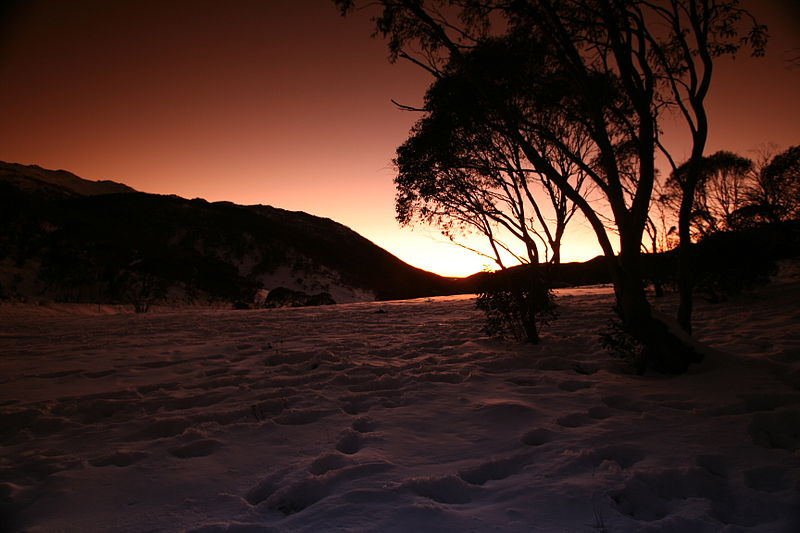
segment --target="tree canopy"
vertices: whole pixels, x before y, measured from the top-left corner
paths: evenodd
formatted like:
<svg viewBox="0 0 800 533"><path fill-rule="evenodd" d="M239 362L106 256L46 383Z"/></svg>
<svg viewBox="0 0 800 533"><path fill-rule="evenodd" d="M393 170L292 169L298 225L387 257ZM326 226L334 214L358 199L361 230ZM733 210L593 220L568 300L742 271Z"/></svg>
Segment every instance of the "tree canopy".
<svg viewBox="0 0 800 533"><path fill-rule="evenodd" d="M532 65L530 51L501 39L491 39L477 46L464 55L457 68L449 68L437 78L428 91L425 100L425 116L416 123L409 138L397 151L397 203L398 220L405 224L421 221L439 226L449 236L461 229L476 229L488 237L494 252L494 259L502 268L501 249L521 262L559 261L561 239L567 224L577 208L552 181L550 174L556 173L580 192L585 188L586 173L543 138L531 134L528 139L544 153L549 153L552 168L548 174L530 163L518 142L504 131L505 113L517 112L506 102L536 101L529 92L544 71L542 65ZM576 129L568 134L569 124L562 120L562 142L570 142L578 152L587 146L587 139ZM520 256L506 237L524 244L525 256ZM536 68L522 72L516 67L520 63Z"/></svg>
<svg viewBox="0 0 800 533"><path fill-rule="evenodd" d="M729 151L719 151L709 156L705 156L696 163L698 169L694 193L694 200L690 221L694 237L698 239L717 232L735 229L737 213L747 205L748 192L754 165L751 160ZM666 182L667 193L661 199L677 210L681 202L682 193L685 189L689 164L687 163L677 168Z"/></svg>
<svg viewBox="0 0 800 533"><path fill-rule="evenodd" d="M756 174L756 184L751 188L750 197L751 203L767 221L774 222L785 220L800 219L800 146L793 146L775 156L761 171Z"/></svg>
<svg viewBox="0 0 800 533"><path fill-rule="evenodd" d="M665 370L682 371L693 357L653 319L644 292L640 255L656 179L656 156L661 153L677 170L678 166L662 136L662 119L668 115L679 117L691 140L691 154L687 163L681 206L681 241L688 244L688 223L708 132L705 100L710 87L715 57L736 52L743 44L762 54L767 32L733 1L697 0L497 0L379 0L375 31L387 37L392 59L408 59L435 76L431 91L447 91L461 104L449 106L481 141L488 140L496 148L517 150L526 165L543 176L581 211L594 231L610 267L617 298L617 308L628 331L645 344L651 363ZM559 162L568 162L594 184L604 204L593 203L558 167ZM685 262L680 321L689 330L691 313L691 286ZM354 6L353 0L336 0L345 12ZM433 108L430 112L432 129L440 128ZM412 135L417 137L426 126L423 122ZM613 240L619 240L619 255L615 249ZM605 224L607 212L612 231Z"/></svg>

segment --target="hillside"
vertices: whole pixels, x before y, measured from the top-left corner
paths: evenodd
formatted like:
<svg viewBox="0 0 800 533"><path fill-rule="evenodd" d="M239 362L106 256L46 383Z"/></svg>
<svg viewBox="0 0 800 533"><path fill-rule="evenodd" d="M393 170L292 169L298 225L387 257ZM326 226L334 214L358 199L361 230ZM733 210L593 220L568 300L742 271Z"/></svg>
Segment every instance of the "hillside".
<svg viewBox="0 0 800 533"><path fill-rule="evenodd" d="M429 296L454 292L452 281L406 264L348 228L331 220L263 205L243 206L229 203L141 193L119 183L86 181L68 172L0 162L0 298L82 302L123 303L158 301L169 303L253 302L258 296L279 286L310 294L328 292L337 302Z"/></svg>
<svg viewBox="0 0 800 533"><path fill-rule="evenodd" d="M46 195L50 197L67 196L91 196L118 193L129 193L137 191L126 185L108 180L96 181L83 179L70 172L63 170L47 170L35 165L28 165L0 162L0 182L10 184L27 192Z"/></svg>

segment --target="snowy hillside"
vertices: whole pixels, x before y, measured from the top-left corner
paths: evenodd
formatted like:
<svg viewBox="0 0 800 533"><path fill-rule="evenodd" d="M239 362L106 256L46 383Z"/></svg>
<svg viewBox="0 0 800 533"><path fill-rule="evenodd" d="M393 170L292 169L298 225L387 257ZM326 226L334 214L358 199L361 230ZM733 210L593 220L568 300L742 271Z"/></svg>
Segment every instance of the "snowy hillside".
<svg viewBox="0 0 800 533"><path fill-rule="evenodd" d="M699 304L697 329L701 338L715 345L705 363L683 377L632 376L598 347L598 334L610 319L611 293L607 286L560 291L560 318L544 331L544 342L537 347L504 344L480 334L481 318L469 296L296 309L160 312L148 315L110 314L112 308L86 306L40 309L0 305L0 510L5 530L33 532L140 531L245 532L409 532L563 531L786 532L800 530L800 286L794 281L764 288L724 304Z"/></svg>
<svg viewBox="0 0 800 533"><path fill-rule="evenodd" d="M99 181L85 180L65 170L54 170L44 169L35 165L24 165L0 161L0 183L8 183L27 191L52 196L91 196L98 195L136 192L134 189L121 183L105 180Z"/></svg>
<svg viewBox="0 0 800 533"><path fill-rule="evenodd" d="M280 287L313 295L327 292L337 303L430 296L461 292L453 281L407 264L349 228L329 219L263 205L243 206L231 203L140 193L118 183L86 181L68 172L0 162L0 298L26 301L85 302L178 305L253 305L257 295Z"/></svg>

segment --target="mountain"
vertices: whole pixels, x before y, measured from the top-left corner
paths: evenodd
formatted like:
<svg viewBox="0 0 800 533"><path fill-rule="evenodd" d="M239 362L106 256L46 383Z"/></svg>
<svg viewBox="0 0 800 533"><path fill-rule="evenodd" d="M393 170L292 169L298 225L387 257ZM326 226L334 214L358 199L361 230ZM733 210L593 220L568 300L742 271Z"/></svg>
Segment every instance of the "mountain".
<svg viewBox="0 0 800 533"><path fill-rule="evenodd" d="M12 184L18 188L31 192L53 196L91 196L118 193L131 193L136 191L129 186L111 181L94 181L83 179L65 170L47 170L35 165L28 165L0 162L0 182Z"/></svg>
<svg viewBox="0 0 800 533"><path fill-rule="evenodd" d="M252 302L277 287L310 294L328 293L337 302L420 297L457 292L455 281L412 267L345 226L326 218L260 205L251 206L142 193L114 181L87 181L69 172L0 162L0 297L59 301L148 304L156 301L165 303Z"/></svg>

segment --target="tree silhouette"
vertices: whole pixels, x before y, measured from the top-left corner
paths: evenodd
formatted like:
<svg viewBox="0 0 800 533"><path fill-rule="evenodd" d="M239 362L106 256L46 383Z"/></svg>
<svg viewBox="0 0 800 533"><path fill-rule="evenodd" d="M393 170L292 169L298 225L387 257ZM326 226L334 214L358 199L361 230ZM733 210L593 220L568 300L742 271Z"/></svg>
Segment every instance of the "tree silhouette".
<svg viewBox="0 0 800 533"><path fill-rule="evenodd" d="M502 102L515 95L509 91L506 76L510 71L503 62L516 60L504 47L492 43L474 50L464 58L459 71L452 71L438 78L428 91L425 100L426 115L416 123L408 140L397 150L396 205L399 220L402 224L425 223L434 225L455 242L460 232L476 231L486 237L492 251L492 259L504 270L503 252L529 267L526 271L528 279L523 276L501 276L502 283L486 288L479 298L479 306L486 311L489 324L508 324L517 338L535 343L539 340L537 317L553 307L546 284L547 273L538 268L541 262L559 263L562 236L577 208L549 178L528 161L521 147L512 139L479 125L492 122L492 117L485 114L502 106ZM552 153L553 169L581 191L587 175L542 139L530 139L541 151ZM579 149L588 143L577 131L570 139ZM480 92L473 91L478 86L467 79L480 79Z"/></svg>
<svg viewBox="0 0 800 533"><path fill-rule="evenodd" d="M644 291L640 250L656 178L656 155L659 151L677 168L661 136L660 118L674 110L690 131L692 146L680 223L682 245L689 244L688 220L698 179L697 163L703 155L708 128L704 104L710 85L714 57L735 52L744 43L752 44L757 54L763 50L765 28L752 24L741 37L739 24L749 15L734 3L709 0L637 1L608 0L532 0L513 2L482 0L454 0L450 2L425 2L418 0L381 0L375 29L388 38L391 59L406 58L440 79L456 76L460 83L469 86L483 109L474 125L518 148L530 164L578 206L590 224L607 259L615 289L617 309L627 330L645 346L645 358L658 369L681 373L697 356L653 316ZM604 208L591 203L555 166L553 154L542 148L540 139L577 167L596 185L604 201ZM469 62L494 47L516 60L504 62L507 71L500 80L502 98L494 98L496 85L477 75ZM679 320L688 331L691 324L691 272L683 259ZM587 138L590 146L578 151L564 135L564 124ZM619 241L618 256L599 210L608 212ZM353 0L336 0L344 11L353 8Z"/></svg>
<svg viewBox="0 0 800 533"><path fill-rule="evenodd" d="M751 160L728 151L719 151L711 155L701 158L697 164L696 180L690 221L693 241L717 232L733 230L736 225L735 214L747 204L747 191L752 187L750 183L754 165ZM687 171L689 167L688 163L677 168L671 175L666 184L667 193L662 197L663 202L677 210L687 189Z"/></svg>
<svg viewBox="0 0 800 533"><path fill-rule="evenodd" d="M800 146L794 146L773 157L769 163L756 171L754 177L754 182L747 193L749 205L738 213L740 217L744 215L767 222L777 222L789 220L800 219Z"/></svg>
<svg viewBox="0 0 800 533"><path fill-rule="evenodd" d="M512 92L507 76L511 71L505 63L517 61L517 57L498 43L491 43L473 51L465 57L460 69L440 76L426 93L425 116L416 123L408 140L397 150L396 207L399 221L406 225L422 222L439 227L453 241L461 231L477 231L487 238L493 253L491 257L501 269L505 267L502 257L505 252L521 263L560 262L561 241L567 225L578 209L552 181L549 175L528 161L520 145L511 138L482 126L494 120L489 114L500 106L505 99L519 96ZM553 169L576 190L583 192L587 185L586 173L543 138L531 137L530 141L543 153L549 153ZM586 135L562 122L562 136L578 154L588 146ZM477 85L466 80L479 80L480 91L475 91ZM524 245L522 254L514 243Z"/></svg>

